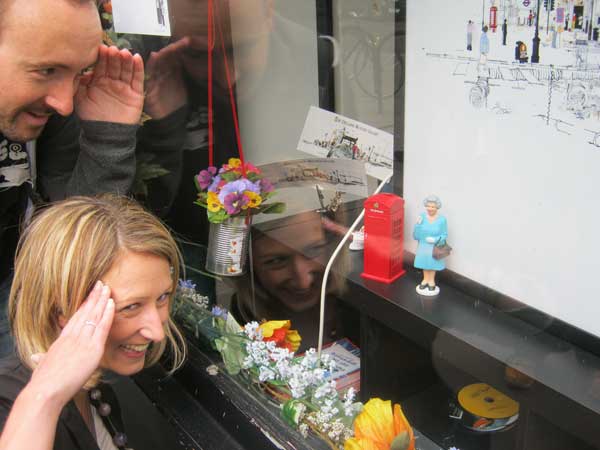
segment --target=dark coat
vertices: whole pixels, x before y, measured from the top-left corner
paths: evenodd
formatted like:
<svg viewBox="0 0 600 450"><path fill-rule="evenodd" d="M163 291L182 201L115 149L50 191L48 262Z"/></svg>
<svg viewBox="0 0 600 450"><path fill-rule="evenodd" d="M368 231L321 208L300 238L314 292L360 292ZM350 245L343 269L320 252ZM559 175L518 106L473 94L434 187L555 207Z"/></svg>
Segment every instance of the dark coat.
<svg viewBox="0 0 600 450"><path fill-rule="evenodd" d="M85 423L73 401L70 401L61 412L57 425L54 446L54 450L99 450L97 443ZM30 379L31 371L21 363L17 357L12 356L0 359L0 430L3 429L15 399ZM111 406L110 418L115 424L119 430L123 430L123 426L120 409L115 395L112 389L106 384L102 384L98 387L101 391L103 399ZM32 448L35 448L35 437L32 437Z"/></svg>

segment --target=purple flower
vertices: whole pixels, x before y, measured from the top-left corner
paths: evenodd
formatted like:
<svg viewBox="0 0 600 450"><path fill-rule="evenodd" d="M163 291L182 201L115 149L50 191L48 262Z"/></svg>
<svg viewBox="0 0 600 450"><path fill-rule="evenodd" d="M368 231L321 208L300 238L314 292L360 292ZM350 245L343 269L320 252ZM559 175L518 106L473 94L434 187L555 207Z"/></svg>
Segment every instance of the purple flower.
<svg viewBox="0 0 600 450"><path fill-rule="evenodd" d="M227 309L219 307L220 306L214 306L211 312L212 315L218 318L221 318L227 321L228 313Z"/></svg>
<svg viewBox="0 0 600 450"><path fill-rule="evenodd" d="M221 181L221 177L217 175L213 178L212 183L208 187L208 191L213 192L217 192L219 184Z"/></svg>
<svg viewBox="0 0 600 450"><path fill-rule="evenodd" d="M179 281L178 283L180 288L189 289L194 289L196 288L196 284L193 281L189 280L185 280L179 279Z"/></svg>
<svg viewBox="0 0 600 450"><path fill-rule="evenodd" d="M213 180L213 176L214 176L216 172L216 168L214 167L210 167L206 170L202 170L197 176L197 180L199 187L203 190L205 190L211 184Z"/></svg>
<svg viewBox="0 0 600 450"><path fill-rule="evenodd" d="M240 212L242 208L248 204L249 200L247 196L240 192L234 192L225 196L223 203L226 211L229 215L233 215Z"/></svg>
<svg viewBox="0 0 600 450"><path fill-rule="evenodd" d="M220 192L218 197L220 202L225 205L225 199L228 195L232 194L236 194L240 195L247 191L251 191L256 193L260 193L259 188L255 184L244 178L243 178L230 182L223 187Z"/></svg>
<svg viewBox="0 0 600 450"><path fill-rule="evenodd" d="M268 179L264 178L260 180L259 179L260 186L262 190L262 192L266 193L271 192L274 190L274 186L273 185Z"/></svg>

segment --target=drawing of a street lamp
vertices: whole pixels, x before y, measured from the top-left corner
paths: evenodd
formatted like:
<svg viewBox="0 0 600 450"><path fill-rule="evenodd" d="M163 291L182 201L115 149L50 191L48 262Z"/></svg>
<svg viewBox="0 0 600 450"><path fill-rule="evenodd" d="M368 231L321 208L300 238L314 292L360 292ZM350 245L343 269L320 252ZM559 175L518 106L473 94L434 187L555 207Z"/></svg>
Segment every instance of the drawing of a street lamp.
<svg viewBox="0 0 600 450"><path fill-rule="evenodd" d="M536 19L535 30L535 34L533 40L533 47L531 59L531 63L539 63L539 47L540 43L539 32L539 23L540 1L542 0L537 0Z"/></svg>

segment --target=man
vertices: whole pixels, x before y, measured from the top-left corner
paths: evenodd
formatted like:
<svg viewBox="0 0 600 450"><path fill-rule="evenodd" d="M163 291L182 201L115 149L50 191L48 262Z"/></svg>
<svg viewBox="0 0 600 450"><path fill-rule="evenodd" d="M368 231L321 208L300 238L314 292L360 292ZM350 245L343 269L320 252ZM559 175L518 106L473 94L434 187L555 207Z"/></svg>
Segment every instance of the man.
<svg viewBox="0 0 600 450"><path fill-rule="evenodd" d="M502 26L502 40L503 44L502 45L506 46L507 34L507 19L504 19Z"/></svg>
<svg viewBox="0 0 600 450"><path fill-rule="evenodd" d="M135 172L135 136L143 104L143 62L139 55L132 56L128 51L101 45L102 32L95 0L0 0L0 133L0 147L10 148L12 157L0 159L0 356L11 350L5 308L9 290L12 265L18 235L19 223L31 213L36 197L52 200L69 195L90 194L105 191L127 192L131 186ZM62 159L65 154L73 155L66 161Z"/></svg>

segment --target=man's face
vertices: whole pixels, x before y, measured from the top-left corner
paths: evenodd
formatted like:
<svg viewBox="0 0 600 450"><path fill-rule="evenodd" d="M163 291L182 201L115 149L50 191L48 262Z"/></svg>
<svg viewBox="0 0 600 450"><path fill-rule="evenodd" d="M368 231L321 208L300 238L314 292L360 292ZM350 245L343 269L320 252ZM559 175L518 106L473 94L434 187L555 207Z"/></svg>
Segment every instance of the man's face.
<svg viewBox="0 0 600 450"><path fill-rule="evenodd" d="M265 51L266 40L271 31L273 8L271 0L215 0L214 6L215 10L214 37L216 41L213 55L216 75L214 81L222 87L226 87L226 78L222 75L224 63L218 23L220 23L227 57L231 59L235 50L236 61L235 66L236 72L243 72L250 69L259 52ZM208 9L206 0L173 0L169 2L172 18L173 42L186 37L190 38L190 42L182 53L181 58L185 71L197 82L206 82L207 72L206 64L207 56L208 30ZM239 74L230 74L236 79ZM230 66L234 65L229 61Z"/></svg>
<svg viewBox="0 0 600 450"><path fill-rule="evenodd" d="M43 0L12 0L0 20L0 132L12 140L24 142L38 137L50 115L56 113L66 116L73 112L73 98L77 89L81 72L95 63L101 38L101 29L98 14L92 1L79 6L64 0L47 1Z"/></svg>

